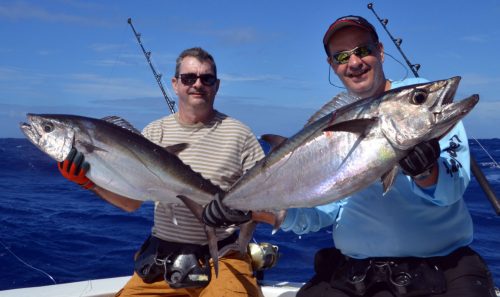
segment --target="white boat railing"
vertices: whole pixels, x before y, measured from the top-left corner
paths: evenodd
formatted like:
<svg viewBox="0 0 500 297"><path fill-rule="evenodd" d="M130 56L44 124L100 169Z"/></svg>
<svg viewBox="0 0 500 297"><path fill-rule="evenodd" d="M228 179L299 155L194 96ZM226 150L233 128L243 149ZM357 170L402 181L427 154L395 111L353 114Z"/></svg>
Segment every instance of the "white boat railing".
<svg viewBox="0 0 500 297"><path fill-rule="evenodd" d="M44 286L15 289L0 291L0 297L113 297L115 293L119 291L125 284L129 280L130 276L121 277L91 280L60 284ZM266 283L261 287L265 297L295 297L298 290L302 284L298 283L278 282L264 282Z"/></svg>

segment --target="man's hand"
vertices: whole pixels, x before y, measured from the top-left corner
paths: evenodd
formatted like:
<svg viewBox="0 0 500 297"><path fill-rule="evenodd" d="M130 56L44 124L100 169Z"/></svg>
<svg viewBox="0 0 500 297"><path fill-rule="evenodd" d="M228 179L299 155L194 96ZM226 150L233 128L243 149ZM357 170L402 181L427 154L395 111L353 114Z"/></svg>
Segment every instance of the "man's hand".
<svg viewBox="0 0 500 297"><path fill-rule="evenodd" d="M91 166L88 163L84 161L84 157L82 153L78 152L75 148L72 148L66 159L62 162L59 162L58 165L59 170L64 177L71 181L76 183L81 186L85 189L91 189L95 185L90 179L85 176Z"/></svg>
<svg viewBox="0 0 500 297"><path fill-rule="evenodd" d="M433 167L440 155L440 150L439 141L436 139L431 139L431 140L420 143L414 147L412 151L404 158L399 162L400 167L403 169L403 173L413 177L417 177Z"/></svg>
<svg viewBox="0 0 500 297"><path fill-rule="evenodd" d="M222 204L220 195L218 193L214 199L204 207L202 215L203 222L207 225L213 227L227 227L233 225L239 225L248 222L252 216L252 212L245 213L241 211L228 208Z"/></svg>

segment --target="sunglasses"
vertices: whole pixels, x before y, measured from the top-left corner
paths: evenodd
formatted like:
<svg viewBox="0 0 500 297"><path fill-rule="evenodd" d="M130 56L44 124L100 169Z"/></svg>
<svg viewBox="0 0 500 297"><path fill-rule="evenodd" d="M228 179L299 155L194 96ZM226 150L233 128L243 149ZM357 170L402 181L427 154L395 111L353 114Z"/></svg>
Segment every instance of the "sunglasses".
<svg viewBox="0 0 500 297"><path fill-rule="evenodd" d="M182 83L183 84L187 86L191 86L196 83L197 79L199 78L201 82L204 86L212 86L216 83L217 79L216 75L210 74L204 74L198 75L194 73L185 73L179 75L180 79Z"/></svg>
<svg viewBox="0 0 500 297"><path fill-rule="evenodd" d="M368 45L360 46L350 50L337 52L332 54L332 61L337 64L344 64L348 63L349 60L351 55L356 55L357 57L362 58L372 54L372 53L376 48L377 44L370 44Z"/></svg>

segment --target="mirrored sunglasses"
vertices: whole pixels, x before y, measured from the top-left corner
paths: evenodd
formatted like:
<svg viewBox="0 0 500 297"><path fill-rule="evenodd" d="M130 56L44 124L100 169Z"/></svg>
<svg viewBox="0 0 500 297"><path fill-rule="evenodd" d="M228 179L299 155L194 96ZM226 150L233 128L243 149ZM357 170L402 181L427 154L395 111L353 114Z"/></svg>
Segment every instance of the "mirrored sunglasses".
<svg viewBox="0 0 500 297"><path fill-rule="evenodd" d="M182 83L183 84L187 86L191 86L196 83L197 79L199 78L202 84L206 86L212 86L216 83L217 79L216 75L210 74L204 74L198 75L194 73L185 73L179 75L180 79Z"/></svg>
<svg viewBox="0 0 500 297"><path fill-rule="evenodd" d="M363 45L347 51L343 51L337 52L332 54L332 61L337 64L344 64L348 63L350 56L354 54L355 55L360 58L362 58L372 54L372 53L376 48L377 44L369 44L367 45Z"/></svg>

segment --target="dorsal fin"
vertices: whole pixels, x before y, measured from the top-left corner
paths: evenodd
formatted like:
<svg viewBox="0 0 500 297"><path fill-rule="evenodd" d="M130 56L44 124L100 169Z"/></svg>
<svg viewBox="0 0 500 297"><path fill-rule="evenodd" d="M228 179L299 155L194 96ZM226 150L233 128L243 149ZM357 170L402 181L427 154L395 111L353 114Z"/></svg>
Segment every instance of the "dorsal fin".
<svg viewBox="0 0 500 297"><path fill-rule="evenodd" d="M328 102L324 105L307 120L306 126L316 121L326 115L333 112L338 109L344 106L352 103L360 99L356 96L343 92L338 94Z"/></svg>
<svg viewBox="0 0 500 297"><path fill-rule="evenodd" d="M141 131L140 131L134 127L131 123L124 119L118 116L107 116L101 119L103 120L110 123L125 129L142 136L142 135Z"/></svg>

